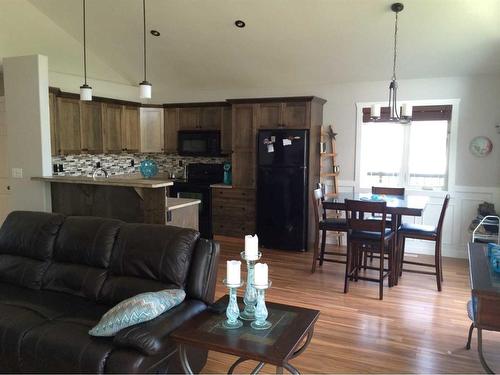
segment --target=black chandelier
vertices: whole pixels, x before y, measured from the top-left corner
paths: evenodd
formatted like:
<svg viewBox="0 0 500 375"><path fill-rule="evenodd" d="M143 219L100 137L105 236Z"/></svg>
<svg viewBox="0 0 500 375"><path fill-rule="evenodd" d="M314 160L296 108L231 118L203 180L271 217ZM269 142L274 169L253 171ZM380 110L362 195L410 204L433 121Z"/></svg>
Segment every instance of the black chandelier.
<svg viewBox="0 0 500 375"><path fill-rule="evenodd" d="M395 3L391 5L391 9L395 14L394 40L393 61L393 65L392 78L389 87L389 98L388 102L389 112L389 117L381 117L381 109L380 105L372 105L370 115L371 120L377 122L396 122L404 124L407 124L411 122L412 108L409 104L403 104L400 109L397 103L397 95L398 85L396 77L397 51L398 18L398 14L404 9L404 5L401 3Z"/></svg>

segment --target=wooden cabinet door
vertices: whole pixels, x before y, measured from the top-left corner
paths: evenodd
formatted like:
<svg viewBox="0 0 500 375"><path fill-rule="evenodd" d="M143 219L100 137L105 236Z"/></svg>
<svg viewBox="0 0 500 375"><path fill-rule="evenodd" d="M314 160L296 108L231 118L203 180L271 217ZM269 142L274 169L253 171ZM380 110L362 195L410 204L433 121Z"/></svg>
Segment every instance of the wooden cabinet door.
<svg viewBox="0 0 500 375"><path fill-rule="evenodd" d="M283 123L286 128L308 129L311 125L310 117L310 102L288 102L284 104L283 115Z"/></svg>
<svg viewBox="0 0 500 375"><path fill-rule="evenodd" d="M200 120L200 108L179 108L179 122L178 126L179 130L194 130L199 128Z"/></svg>
<svg viewBox="0 0 500 375"><path fill-rule="evenodd" d="M222 119L223 107L201 107L200 110L200 119L198 128L206 130L220 130L222 125Z"/></svg>
<svg viewBox="0 0 500 375"><path fill-rule="evenodd" d="M103 118L102 124L103 128L103 143L104 151L108 153L120 153L123 151L122 142L122 106L115 104L102 104Z"/></svg>
<svg viewBox="0 0 500 375"><path fill-rule="evenodd" d="M232 110L230 106L226 107L223 107L222 121L221 132L221 152L224 154L231 154L232 150Z"/></svg>
<svg viewBox="0 0 500 375"><path fill-rule="evenodd" d="M97 102L92 102L80 101L80 113L81 135L81 148L82 152L94 154L103 152L102 131L102 122L101 103Z"/></svg>
<svg viewBox="0 0 500 375"><path fill-rule="evenodd" d="M232 106L233 140L233 150L234 152L242 150L254 150L256 131L256 105L250 104L237 104Z"/></svg>
<svg viewBox="0 0 500 375"><path fill-rule="evenodd" d="M57 98L57 118L56 127L58 142L58 154L79 154L81 150L80 114L80 107L79 100L67 98Z"/></svg>
<svg viewBox="0 0 500 375"><path fill-rule="evenodd" d="M283 126L283 115L282 117L283 103L261 103L259 107L258 126L259 129L269 129L278 128Z"/></svg>
<svg viewBox="0 0 500 375"><path fill-rule="evenodd" d="M179 109L175 108L165 108L164 113L164 144L165 152L170 153L176 153L178 141L177 136L178 129Z"/></svg>
<svg viewBox="0 0 500 375"><path fill-rule="evenodd" d="M242 187L244 188L255 187L255 164L256 166L255 153L252 151L237 151L235 150L232 155L232 185L235 187Z"/></svg>
<svg viewBox="0 0 500 375"><path fill-rule="evenodd" d="M140 137L141 143L140 152L164 152L164 129L163 108L140 108Z"/></svg>
<svg viewBox="0 0 500 375"><path fill-rule="evenodd" d="M51 146L51 155L57 155L58 153L59 146L58 146L56 125L57 121L57 99L54 93L49 93L49 108L50 124Z"/></svg>
<svg viewBox="0 0 500 375"><path fill-rule="evenodd" d="M122 128L121 132L122 140L122 149L127 152L139 152L140 146L140 136L139 113L139 107L123 106L122 123Z"/></svg>

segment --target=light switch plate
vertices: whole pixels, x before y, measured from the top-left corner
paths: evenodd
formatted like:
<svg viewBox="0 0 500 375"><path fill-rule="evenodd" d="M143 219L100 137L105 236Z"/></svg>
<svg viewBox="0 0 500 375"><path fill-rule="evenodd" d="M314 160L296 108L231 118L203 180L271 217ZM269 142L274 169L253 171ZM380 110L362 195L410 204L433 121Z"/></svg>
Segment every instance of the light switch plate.
<svg viewBox="0 0 500 375"><path fill-rule="evenodd" d="M23 177L23 169L21 168L12 168L12 176L13 178L17 178L22 179Z"/></svg>

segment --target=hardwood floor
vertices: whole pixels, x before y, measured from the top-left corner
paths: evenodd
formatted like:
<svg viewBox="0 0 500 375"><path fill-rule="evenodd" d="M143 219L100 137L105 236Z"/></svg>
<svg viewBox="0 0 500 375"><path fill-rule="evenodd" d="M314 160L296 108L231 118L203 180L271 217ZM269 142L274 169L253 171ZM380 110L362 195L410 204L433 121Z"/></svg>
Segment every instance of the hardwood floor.
<svg viewBox="0 0 500 375"><path fill-rule="evenodd" d="M318 309L321 313L312 342L306 351L290 362L303 373L483 373L478 359L476 333L473 337L471 351L464 350L470 323L466 310L466 304L470 296L467 261L463 259L444 258L444 280L442 293L436 290L436 283L433 276L404 273L399 285L392 288L385 287L383 301L378 301L378 284L364 281L351 283L348 295L343 293L344 264L326 263L313 274L309 273L313 254L263 249L263 261L269 264L270 279L274 282L267 294L267 300ZM500 333L486 332L483 336L485 357L493 369L500 369ZM242 242L220 237L222 251L218 279L222 280L225 275L226 259L238 259L243 246ZM225 373L236 358L228 355L210 352L208 361L203 371L207 373ZM250 372L256 364L249 361L237 367L238 372ZM217 298L227 293L220 281L216 293ZM265 365L263 372L274 373L276 369ZM417 256L423 260L430 260L423 256Z"/></svg>

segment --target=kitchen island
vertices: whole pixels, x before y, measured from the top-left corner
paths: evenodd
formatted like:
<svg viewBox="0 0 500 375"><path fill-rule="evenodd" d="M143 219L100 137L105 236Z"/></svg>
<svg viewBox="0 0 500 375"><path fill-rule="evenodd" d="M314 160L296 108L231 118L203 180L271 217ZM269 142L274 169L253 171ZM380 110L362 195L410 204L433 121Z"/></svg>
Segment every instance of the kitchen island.
<svg viewBox="0 0 500 375"><path fill-rule="evenodd" d="M129 222L178 225L196 229L198 225L197 210L193 209L201 202L195 199L185 199L181 202L175 201L169 202L172 198L167 198L168 188L173 185L172 181L162 176L144 180L139 174L107 177L58 176L32 177L32 180L43 181L51 184L51 191L52 211L58 213L77 216L93 216L114 218ZM173 215L177 219L172 222Z"/></svg>

